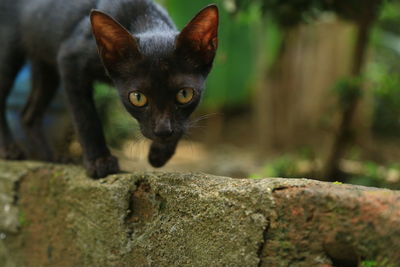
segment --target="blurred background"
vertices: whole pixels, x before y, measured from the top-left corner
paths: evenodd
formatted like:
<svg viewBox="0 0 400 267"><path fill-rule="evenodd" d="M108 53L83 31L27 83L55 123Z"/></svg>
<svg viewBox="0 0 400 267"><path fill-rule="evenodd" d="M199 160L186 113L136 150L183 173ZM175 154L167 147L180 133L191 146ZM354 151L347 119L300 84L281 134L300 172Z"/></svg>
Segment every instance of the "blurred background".
<svg viewBox="0 0 400 267"><path fill-rule="evenodd" d="M203 102L192 118L194 124L187 136L180 144L176 154L163 170L172 171L197 171L233 177L250 177L254 179L265 177L304 177L330 181L400 189L400 0L385 1L377 0L216 0L220 10L219 48L213 70L209 77ZM136 122L125 112L117 98L116 91L104 84L96 84L96 97L99 110L105 126L106 136L114 154L119 157L122 168L129 171L140 170L151 170L147 157L149 142L140 136ZM57 133L54 142L64 151L79 159L79 145L73 137L71 127L60 128L60 121L70 121L62 108L62 98L53 107L47 126ZM180 30L203 7L210 4L210 0L158 0L168 10ZM10 117L16 130L19 126L16 119L19 102L23 103L23 89L15 90L10 106ZM27 89L30 71L26 69L20 75L16 87ZM69 140L68 145L63 144L65 139Z"/></svg>

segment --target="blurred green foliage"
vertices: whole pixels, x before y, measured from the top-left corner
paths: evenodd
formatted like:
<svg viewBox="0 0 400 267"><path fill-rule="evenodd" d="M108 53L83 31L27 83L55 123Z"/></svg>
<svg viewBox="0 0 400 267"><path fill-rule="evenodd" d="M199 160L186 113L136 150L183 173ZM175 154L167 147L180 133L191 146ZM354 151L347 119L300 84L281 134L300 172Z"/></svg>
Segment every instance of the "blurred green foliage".
<svg viewBox="0 0 400 267"><path fill-rule="evenodd" d="M378 265L379 264L375 261L364 261L362 262L361 263L361 267L377 267Z"/></svg>
<svg viewBox="0 0 400 267"><path fill-rule="evenodd" d="M364 81L360 78L356 78L350 77L348 78L344 78L338 81L334 87L334 90L338 96L340 106L341 106L342 110L344 110L348 108L351 104L362 96L362 81Z"/></svg>
<svg viewBox="0 0 400 267"><path fill-rule="evenodd" d="M252 174L250 177L254 179L269 177L296 178L297 177L307 177L311 175L315 171L315 157L314 153L312 149L308 147L303 147L295 154L284 154L280 156L266 162L263 168L256 173Z"/></svg>
<svg viewBox="0 0 400 267"><path fill-rule="evenodd" d="M371 79L374 85L374 123L373 125L374 131L382 136L394 137L400 134L400 74L385 71L386 66L382 66L380 63L376 63L370 67Z"/></svg>
<svg viewBox="0 0 400 267"><path fill-rule="evenodd" d="M383 8L372 35L372 48L373 53L367 71L367 77L373 92L374 100L374 122L373 127L375 132L383 136L388 136L392 137L400 135L400 26L400 18L399 14L400 6L400 1L388 1Z"/></svg>
<svg viewBox="0 0 400 267"><path fill-rule="evenodd" d="M390 173L395 173L397 176L400 172L400 164L396 163L388 164L386 166L382 166L370 161L368 161L363 163L364 173L354 177L350 177L349 183L367 186L380 187L398 190L400 189L400 182L398 178L391 180Z"/></svg>
<svg viewBox="0 0 400 267"><path fill-rule="evenodd" d="M398 0L387 0L384 5L381 11L379 20L378 21L378 27L383 30L397 34L397 35L400 34L400 29L399 25L400 19L399 15L400 5L400 1Z"/></svg>
<svg viewBox="0 0 400 267"><path fill-rule="evenodd" d="M226 2L234 2L239 10L244 10L255 3L260 5L262 12L267 16L271 16L283 27L292 27L300 23L313 21L314 19L319 17L323 12L332 12L345 19L360 22L364 21L364 19L372 14L371 11L374 12L378 10L383 1L379 0L310 0L226 0Z"/></svg>
<svg viewBox="0 0 400 267"><path fill-rule="evenodd" d="M296 158L290 155L286 155L279 157L269 162L257 173L250 176L251 178L256 179L268 177L280 177L285 178L298 177L299 173L297 166L297 162Z"/></svg>
<svg viewBox="0 0 400 267"><path fill-rule="evenodd" d="M363 163L364 174L360 175L356 175L349 178L349 183L354 184L368 186L372 186L381 187L385 185L383 178L380 174L379 170L379 166L376 163L368 161Z"/></svg>
<svg viewBox="0 0 400 267"><path fill-rule="evenodd" d="M344 170L341 170L341 177L335 177L341 181L341 182L334 182L334 184L342 184L342 182L353 184L367 186L386 188L397 190L400 188L400 164L392 164L387 166L383 166L371 161L364 161L360 160L352 160L353 164L357 165L357 173L349 173ZM319 173L318 165L313 157L300 154L285 154L271 160L267 161L265 165L258 172L251 175L250 178L257 179L268 177L297 178L302 177L313 177L314 174ZM397 176L394 178L390 176Z"/></svg>

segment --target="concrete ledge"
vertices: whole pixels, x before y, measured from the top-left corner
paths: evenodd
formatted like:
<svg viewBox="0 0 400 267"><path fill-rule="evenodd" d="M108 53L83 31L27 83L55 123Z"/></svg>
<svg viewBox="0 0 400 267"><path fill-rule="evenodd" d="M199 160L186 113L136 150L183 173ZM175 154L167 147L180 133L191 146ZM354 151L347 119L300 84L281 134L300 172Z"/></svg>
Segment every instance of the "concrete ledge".
<svg viewBox="0 0 400 267"><path fill-rule="evenodd" d="M26 162L17 163L0 161L0 261L2 266L214 266L357 266L366 260L381 266L399 266L400 260L400 192L387 190L346 185L339 185L300 179L269 179L257 180L217 177L203 174L153 173L139 173L109 176L106 180L94 181L87 178L80 167Z"/></svg>

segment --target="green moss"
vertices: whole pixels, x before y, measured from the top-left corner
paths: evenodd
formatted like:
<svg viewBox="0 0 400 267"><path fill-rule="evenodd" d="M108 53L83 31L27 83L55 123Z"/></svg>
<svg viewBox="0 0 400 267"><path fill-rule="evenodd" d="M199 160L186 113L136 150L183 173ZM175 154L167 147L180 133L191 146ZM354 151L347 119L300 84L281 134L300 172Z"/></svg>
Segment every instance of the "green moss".
<svg viewBox="0 0 400 267"><path fill-rule="evenodd" d="M61 170L57 170L53 172L53 176L56 178L61 177L63 174Z"/></svg>
<svg viewBox="0 0 400 267"><path fill-rule="evenodd" d="M10 250L9 259L28 258L31 266L51 266L56 262L61 266L148 266L149 264L167 266L258 266L261 252L267 252L262 261L269 266L286 266L290 265L315 266L313 259L327 254L319 248L325 238L320 232L332 234L334 239L369 257L362 266L392 267L398 258L398 243L395 235L398 223L381 221L381 231L376 232L373 217L370 226L359 224L355 228L352 219L360 214L360 194L367 192L381 196L382 204L397 207L391 200L399 193L387 191L347 186L334 186L330 184L304 180L272 179L257 181L219 177L203 174L155 173L134 173L108 177L103 183L87 178L82 167L66 166L56 166L49 171L49 164L23 172L25 177L20 184L18 207L22 211L14 218L21 226L18 232L3 242ZM9 184L10 178L21 169L22 163L0 162L0 183ZM297 207L304 207L304 213L298 213ZM55 178L59 169L63 176ZM349 197L344 200L339 197L344 194ZM128 216L128 214L139 214L143 216ZM0 263L3 260L0 246ZM304 224L304 219L313 217ZM279 188L288 190L272 191ZM385 237L393 235L393 240ZM350 205L353 198L355 205Z"/></svg>
<svg viewBox="0 0 400 267"><path fill-rule="evenodd" d="M390 263L390 260L386 259L382 261L369 260L363 261L362 261L360 266L363 267L396 267L396 265L392 263Z"/></svg>
<svg viewBox="0 0 400 267"><path fill-rule="evenodd" d="M18 214L18 222L20 227L23 227L28 225L28 221L24 212L20 210Z"/></svg>
<svg viewBox="0 0 400 267"><path fill-rule="evenodd" d="M373 267L378 266L376 261L365 261L361 262L361 267Z"/></svg>
<svg viewBox="0 0 400 267"><path fill-rule="evenodd" d="M291 251L295 249L295 247L291 242L287 241L281 241L280 244L280 249L284 250L285 251Z"/></svg>

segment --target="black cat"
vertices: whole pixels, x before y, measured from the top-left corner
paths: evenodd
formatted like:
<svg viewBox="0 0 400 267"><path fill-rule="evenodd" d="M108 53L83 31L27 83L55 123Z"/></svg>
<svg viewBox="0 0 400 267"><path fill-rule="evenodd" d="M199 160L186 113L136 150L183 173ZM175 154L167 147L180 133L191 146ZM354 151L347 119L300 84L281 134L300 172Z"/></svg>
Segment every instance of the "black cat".
<svg viewBox="0 0 400 267"><path fill-rule="evenodd" d="M149 154L149 162L156 167L162 167L174 154L177 144L187 127L187 119L199 103L206 78L211 68L217 47L218 9L214 4L202 9L183 30L179 33L165 10L151 0L71 0L67 1L53 0L2 0L0 4L0 156L7 159L22 159L26 156L13 139L6 120L6 100L18 71L27 59L31 61L32 73L32 88L28 102L23 111L22 120L31 144L41 160L53 160L53 154L42 131L42 118L59 85L65 90L76 130L83 149L85 167L92 178L100 178L119 171L118 161L110 152L106 145L101 124L97 115L93 99L93 82L97 80L114 83L119 93L122 102L128 112L138 120L143 135L153 141Z"/></svg>

